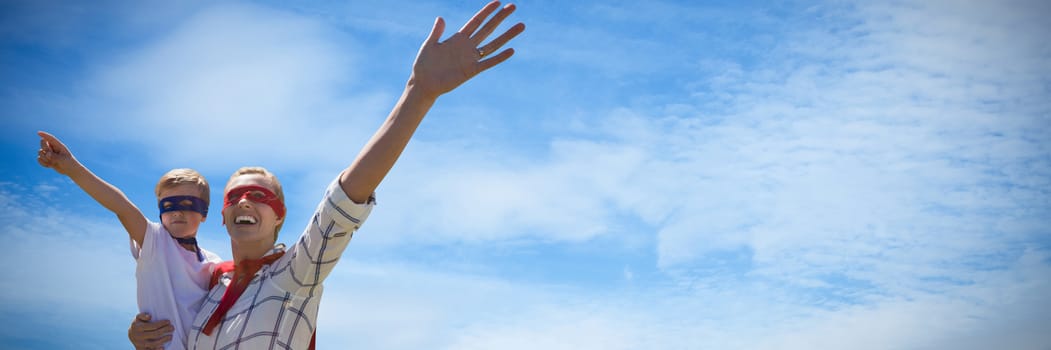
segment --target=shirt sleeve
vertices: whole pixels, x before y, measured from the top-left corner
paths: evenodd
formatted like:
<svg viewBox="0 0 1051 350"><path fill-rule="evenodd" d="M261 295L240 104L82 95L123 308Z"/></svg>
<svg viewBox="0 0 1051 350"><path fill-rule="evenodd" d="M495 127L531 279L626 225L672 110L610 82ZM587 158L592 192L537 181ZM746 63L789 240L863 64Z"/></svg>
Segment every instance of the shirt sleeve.
<svg viewBox="0 0 1051 350"><path fill-rule="evenodd" d="M367 218L376 202L371 195L366 204L358 204L349 199L336 178L329 186L315 213L298 241L289 248L285 255L276 262L272 271L273 281L284 290L305 295L312 295L314 291L329 274L335 266L355 232Z"/></svg>
<svg viewBox="0 0 1051 350"><path fill-rule="evenodd" d="M148 221L143 238L143 245L140 247L134 239L129 238L131 253L134 259L138 260L143 256L150 256L154 255L157 236L161 228L159 223Z"/></svg>

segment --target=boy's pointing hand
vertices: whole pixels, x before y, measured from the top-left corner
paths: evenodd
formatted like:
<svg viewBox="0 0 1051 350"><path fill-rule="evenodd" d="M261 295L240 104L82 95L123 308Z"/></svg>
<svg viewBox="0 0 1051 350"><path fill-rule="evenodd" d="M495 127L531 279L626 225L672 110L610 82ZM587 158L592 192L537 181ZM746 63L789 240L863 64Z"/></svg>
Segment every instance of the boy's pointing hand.
<svg viewBox="0 0 1051 350"><path fill-rule="evenodd" d="M64 175L68 175L76 163L74 157L66 146L54 136L46 132L38 131L38 135L41 137L37 160L39 164L47 168L51 168Z"/></svg>

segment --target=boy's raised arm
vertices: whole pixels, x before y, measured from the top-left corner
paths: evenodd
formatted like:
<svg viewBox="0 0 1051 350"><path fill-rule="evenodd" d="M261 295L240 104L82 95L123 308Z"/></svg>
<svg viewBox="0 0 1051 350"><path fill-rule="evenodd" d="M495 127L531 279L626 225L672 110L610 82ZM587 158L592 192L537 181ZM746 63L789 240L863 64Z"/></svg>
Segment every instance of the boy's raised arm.
<svg viewBox="0 0 1051 350"><path fill-rule="evenodd" d="M38 134L41 138L38 154L38 163L47 168L51 168L73 180L79 187L107 209L116 214L121 223L131 238L140 246L142 245L147 224L147 220L138 208L117 188L101 179L84 166L74 157L66 146L54 136L40 130Z"/></svg>
<svg viewBox="0 0 1051 350"><path fill-rule="evenodd" d="M493 1L481 9L457 32L443 42L439 42L446 24L441 17L437 18L430 34L422 45L414 63L412 73L403 93L384 123L365 146L350 166L341 175L339 183L350 199L358 203L365 203L399 157L421 121L440 95L449 92L478 74L510 58L514 53L513 49L506 49L495 55L491 55L524 30L526 26L519 22L492 41L484 43L500 23L516 9L512 3L500 8L500 1ZM487 22L486 18L499 8L498 12Z"/></svg>

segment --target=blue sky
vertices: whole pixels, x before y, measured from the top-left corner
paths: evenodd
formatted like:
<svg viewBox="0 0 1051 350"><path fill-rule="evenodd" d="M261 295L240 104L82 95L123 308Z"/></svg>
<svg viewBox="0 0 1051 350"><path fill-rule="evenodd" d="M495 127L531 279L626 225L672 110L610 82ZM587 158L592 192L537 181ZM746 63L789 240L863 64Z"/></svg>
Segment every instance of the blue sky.
<svg viewBox="0 0 1051 350"><path fill-rule="evenodd" d="M970 2L937 0L910 2L523 1L511 19L528 24L512 59L441 98L378 193L379 204L326 284L318 335L321 348L408 349L1045 349L1051 342L1051 228L1051 41L1050 4L1039 1ZM292 243L327 183L348 164L388 112L402 88L417 49L439 14L456 29L483 3L467 1L373 2L143 2L7 1L0 5L0 162L0 236L9 248L0 263L10 269L0 280L0 344L11 349L126 349L126 329L135 312L133 264L119 223L67 179L35 163L39 129L62 138L81 162L125 192L150 217L155 217L153 187L159 175L176 166L198 168L218 190L233 170L244 165L264 165L283 179L291 222L278 240ZM226 232L213 217L201 226L201 244L229 258Z"/></svg>

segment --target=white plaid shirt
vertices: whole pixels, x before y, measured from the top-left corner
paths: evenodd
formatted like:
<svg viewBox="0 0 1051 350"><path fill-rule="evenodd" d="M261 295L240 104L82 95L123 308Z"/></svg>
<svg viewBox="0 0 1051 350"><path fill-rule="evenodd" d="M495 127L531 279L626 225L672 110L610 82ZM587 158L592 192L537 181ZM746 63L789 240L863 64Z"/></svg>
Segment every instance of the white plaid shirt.
<svg viewBox="0 0 1051 350"><path fill-rule="evenodd" d="M307 349L316 327L318 308L323 289L322 283L335 266L354 233L369 214L375 202L371 197L367 204L356 204L346 196L337 179L328 188L311 221L298 241L280 258L273 263L262 267L210 336L202 333L203 327L217 307L231 280L232 272L222 275L218 284L210 291L194 321L186 342L189 349Z"/></svg>

